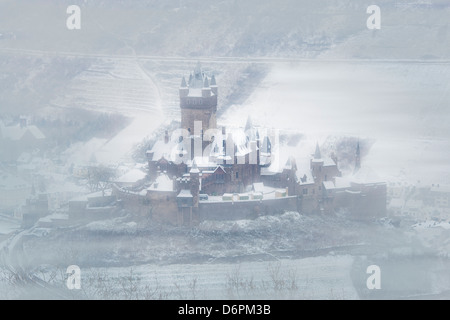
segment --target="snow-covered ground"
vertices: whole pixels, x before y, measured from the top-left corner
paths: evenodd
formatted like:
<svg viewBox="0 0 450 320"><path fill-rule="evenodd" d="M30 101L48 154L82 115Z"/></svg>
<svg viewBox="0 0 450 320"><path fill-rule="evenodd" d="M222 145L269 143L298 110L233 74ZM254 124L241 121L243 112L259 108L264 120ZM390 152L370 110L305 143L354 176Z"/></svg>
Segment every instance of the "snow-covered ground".
<svg viewBox="0 0 450 320"><path fill-rule="evenodd" d="M0 236L2 235L6 235L11 233L19 228L20 228L20 220L12 218L12 217L0 215Z"/></svg>
<svg viewBox="0 0 450 320"><path fill-rule="evenodd" d="M87 283L85 289L88 294L92 292L95 299L96 285L100 274L109 279L110 283L116 283L117 287L110 290L122 289L121 295L125 293L122 286L131 272L135 283L142 291L137 295L143 297L146 291L154 294L153 298L162 297L168 299L308 299L358 299L358 295L353 286L350 271L353 260L351 256L324 256L301 259L272 261L273 262L247 262L235 264L178 264L165 266L149 265L143 265L131 268L92 268L87 270L83 277L92 280L91 287Z"/></svg>
<svg viewBox="0 0 450 320"><path fill-rule="evenodd" d="M115 164L125 161L130 161L133 147L157 128L165 120L161 107L161 100L158 86L136 59L132 61L102 59L98 61L76 77L65 91L53 100L51 104L64 108L81 108L104 112L115 112L130 117L132 120L130 124L114 137L110 139L93 138L88 143L79 143L71 147L71 157L75 163L88 163L93 156L99 163Z"/></svg>

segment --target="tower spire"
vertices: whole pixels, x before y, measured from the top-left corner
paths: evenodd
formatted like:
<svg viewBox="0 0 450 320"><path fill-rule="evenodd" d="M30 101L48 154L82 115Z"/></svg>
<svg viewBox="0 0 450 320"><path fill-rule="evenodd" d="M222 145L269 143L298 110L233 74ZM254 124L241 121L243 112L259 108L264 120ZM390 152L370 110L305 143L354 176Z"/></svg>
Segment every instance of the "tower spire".
<svg viewBox="0 0 450 320"><path fill-rule="evenodd" d="M211 89L213 93L213 94L217 96L218 94L218 88L216 82L215 76L216 75L212 74L210 84Z"/></svg>
<svg viewBox="0 0 450 320"><path fill-rule="evenodd" d="M205 76L203 87L205 88L209 88L210 87L209 82L207 77Z"/></svg>
<svg viewBox="0 0 450 320"><path fill-rule="evenodd" d="M186 88L187 86L186 81L184 76L182 77L181 86L182 88Z"/></svg>
<svg viewBox="0 0 450 320"><path fill-rule="evenodd" d="M314 159L321 159L322 157L321 158L321 153L318 142L316 143L316 147L314 155Z"/></svg>
<svg viewBox="0 0 450 320"><path fill-rule="evenodd" d="M198 174L200 172L197 165L195 158L192 163L191 169L190 170L190 174Z"/></svg>

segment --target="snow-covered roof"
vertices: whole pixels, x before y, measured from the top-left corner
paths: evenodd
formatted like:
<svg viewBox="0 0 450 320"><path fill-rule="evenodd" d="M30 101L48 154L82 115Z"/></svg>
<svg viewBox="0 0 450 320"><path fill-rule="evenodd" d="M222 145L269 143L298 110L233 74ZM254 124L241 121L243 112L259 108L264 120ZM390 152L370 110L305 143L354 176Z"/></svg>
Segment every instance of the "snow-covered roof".
<svg viewBox="0 0 450 320"><path fill-rule="evenodd" d="M253 187L256 193L257 192L264 192L264 185L261 181L260 183L253 183Z"/></svg>
<svg viewBox="0 0 450 320"><path fill-rule="evenodd" d="M226 173L226 172L225 168L221 165L217 165L213 170L202 170L202 173L206 173L204 174L208 173L212 174L216 172L216 171L220 169L225 173Z"/></svg>
<svg viewBox="0 0 450 320"><path fill-rule="evenodd" d="M323 181L323 185L326 190L336 189L335 188L335 183L334 185L333 181Z"/></svg>
<svg viewBox="0 0 450 320"><path fill-rule="evenodd" d="M335 166L336 164L334 160L330 158L325 158L324 161L324 167L329 166Z"/></svg>
<svg viewBox="0 0 450 320"><path fill-rule="evenodd" d="M150 191L171 192L175 191L173 182L166 174L162 173L161 173L147 190Z"/></svg>
<svg viewBox="0 0 450 320"><path fill-rule="evenodd" d="M202 89L200 88L190 88L189 90L188 97L202 97Z"/></svg>
<svg viewBox="0 0 450 320"><path fill-rule="evenodd" d="M45 136L40 129L33 125L23 127L18 125L12 126L5 126L0 121L0 137L14 141L18 141L22 139L27 133L31 134L34 138L39 140L44 139L45 139Z"/></svg>
<svg viewBox="0 0 450 320"><path fill-rule="evenodd" d="M301 173L297 171L297 173L298 183L301 185L305 185L314 184L315 182L314 178L311 171L308 170Z"/></svg>
<svg viewBox="0 0 450 320"><path fill-rule="evenodd" d="M350 188L351 186L350 179L347 177L335 177L335 188L340 189Z"/></svg>
<svg viewBox="0 0 450 320"><path fill-rule="evenodd" d="M191 194L190 190L184 189L182 189L178 195L177 198L193 198L192 194Z"/></svg>
<svg viewBox="0 0 450 320"><path fill-rule="evenodd" d="M139 169L131 169L131 170L127 172L121 176L117 179L116 178L116 182L125 183L134 183L145 178L146 177L146 173Z"/></svg>
<svg viewBox="0 0 450 320"><path fill-rule="evenodd" d="M357 191L346 189L348 190L345 190L346 193L353 194L361 194L361 191Z"/></svg>
<svg viewBox="0 0 450 320"><path fill-rule="evenodd" d="M366 184L381 183L383 182L381 178L370 168L366 166L365 166L359 169L351 178L351 182L359 184Z"/></svg>

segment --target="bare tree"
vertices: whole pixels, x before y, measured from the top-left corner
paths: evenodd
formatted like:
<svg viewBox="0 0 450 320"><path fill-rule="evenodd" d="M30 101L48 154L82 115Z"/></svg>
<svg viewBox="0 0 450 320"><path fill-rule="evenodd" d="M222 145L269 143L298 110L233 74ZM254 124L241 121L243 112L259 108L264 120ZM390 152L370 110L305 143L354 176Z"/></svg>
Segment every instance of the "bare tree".
<svg viewBox="0 0 450 320"><path fill-rule="evenodd" d="M107 167L103 165L99 165L97 166L92 166L88 168L87 178L88 182L87 182L89 187L92 192L98 191L102 190L102 195L104 196L105 191L110 185L112 179L117 175L114 169Z"/></svg>

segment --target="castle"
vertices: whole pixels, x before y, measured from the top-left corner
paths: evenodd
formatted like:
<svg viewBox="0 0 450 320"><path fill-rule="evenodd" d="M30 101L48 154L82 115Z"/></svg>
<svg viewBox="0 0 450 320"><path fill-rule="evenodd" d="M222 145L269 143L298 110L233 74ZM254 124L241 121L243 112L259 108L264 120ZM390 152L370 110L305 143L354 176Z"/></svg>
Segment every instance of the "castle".
<svg viewBox="0 0 450 320"><path fill-rule="evenodd" d="M181 128L170 134L167 130L162 140L158 141L147 151L148 167L148 185L142 190L131 190L115 185L113 190L117 198L153 219L179 225L192 225L208 219L239 219L256 217L260 215L281 213L290 210L306 213L328 213L343 209L356 218L369 218L386 216L386 184L378 179L373 179L361 168L359 143L356 147L355 174L351 177L343 178L337 164L337 157L323 157L318 143L307 168L298 168L295 158L290 157L285 164L281 164L273 147L279 147L277 133L254 126L249 118L244 129L217 128L216 115L219 91L214 74L208 77L198 63L187 82L183 76L179 90L181 117Z"/></svg>

